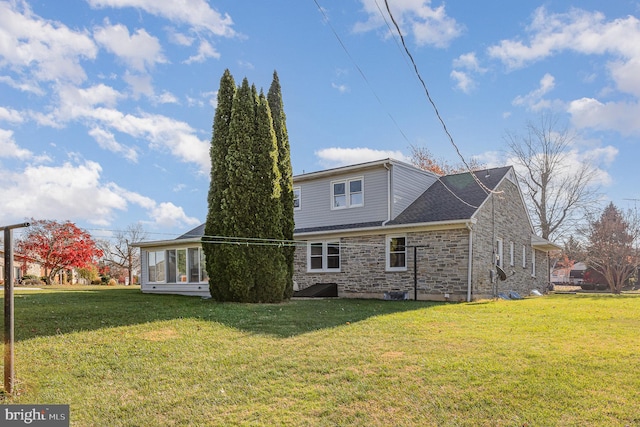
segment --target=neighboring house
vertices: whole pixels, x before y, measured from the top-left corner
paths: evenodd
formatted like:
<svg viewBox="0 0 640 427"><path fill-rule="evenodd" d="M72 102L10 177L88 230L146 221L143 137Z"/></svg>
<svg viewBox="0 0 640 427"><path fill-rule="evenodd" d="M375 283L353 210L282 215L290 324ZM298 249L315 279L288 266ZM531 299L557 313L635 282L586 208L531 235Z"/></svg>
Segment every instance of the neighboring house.
<svg viewBox="0 0 640 427"><path fill-rule="evenodd" d="M296 251L294 281L299 290L321 283L335 283L340 297L381 298L400 295L423 300L473 300L491 298L513 290L525 296L533 289L543 290L549 283L549 263L547 252L559 247L535 235L512 166L490 169L441 177L397 160L382 160L294 176L294 206ZM202 272L204 260L199 249L204 226L200 226L175 240L139 243L142 253L142 291L209 295L206 276L189 274L186 281L178 280L182 272L196 267ZM179 249L187 264L175 262Z"/></svg>
<svg viewBox="0 0 640 427"><path fill-rule="evenodd" d="M568 268L564 267L560 268L557 268L552 271L551 278L552 283L562 285L581 285L584 281L584 276L588 266L583 262L576 262L573 266Z"/></svg>
<svg viewBox="0 0 640 427"><path fill-rule="evenodd" d="M15 283L19 282L24 275L31 275L37 277L42 277L42 269L39 263L14 253L14 258L13 265L14 269L13 276ZM5 274L5 252L0 248L0 281L4 282Z"/></svg>

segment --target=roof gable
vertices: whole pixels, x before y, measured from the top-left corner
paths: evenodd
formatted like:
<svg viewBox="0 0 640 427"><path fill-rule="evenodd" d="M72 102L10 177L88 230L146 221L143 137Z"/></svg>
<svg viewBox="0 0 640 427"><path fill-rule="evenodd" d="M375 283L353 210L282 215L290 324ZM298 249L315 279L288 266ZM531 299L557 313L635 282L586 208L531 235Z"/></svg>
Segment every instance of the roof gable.
<svg viewBox="0 0 640 427"><path fill-rule="evenodd" d="M449 221L470 219L486 200L490 193L480 186L476 180L480 181L488 190L494 190L505 177L512 167L501 167L475 171L473 176L468 172L443 176L431 186L406 209L388 224L395 225Z"/></svg>

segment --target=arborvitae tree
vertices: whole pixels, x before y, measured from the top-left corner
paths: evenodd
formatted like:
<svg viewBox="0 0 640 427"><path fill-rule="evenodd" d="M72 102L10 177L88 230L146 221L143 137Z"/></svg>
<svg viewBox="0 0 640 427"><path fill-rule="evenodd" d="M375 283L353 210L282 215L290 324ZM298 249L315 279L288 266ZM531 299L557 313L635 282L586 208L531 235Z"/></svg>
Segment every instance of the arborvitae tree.
<svg viewBox="0 0 640 427"><path fill-rule="evenodd" d="M273 72L273 79L267 97L271 113L275 135L277 141L278 151L278 169L280 173L280 197L282 209L281 224L283 240L293 241L294 227L294 203L292 169L290 157L290 148L287 129L280 84L278 76L276 71ZM284 297L286 298L292 297L293 292L293 284L294 262L295 246L284 246L284 253L288 274Z"/></svg>
<svg viewBox="0 0 640 427"><path fill-rule="evenodd" d="M223 201L222 193L228 186L226 160L229 143L229 127L231 119L232 108L236 87L233 77L227 68L221 77L217 100L217 104L213 124L213 132L210 150L211 166L211 178L208 196L208 212L205 226L203 244L207 271L210 278L216 278L223 274L225 267L221 262L218 252L220 245L207 242L210 236L220 236L224 234L220 220L226 205ZM222 300L228 298L222 289L216 286L217 280L210 280L210 292L215 299Z"/></svg>
<svg viewBox="0 0 640 427"><path fill-rule="evenodd" d="M220 211L222 236L243 238L254 237L255 233L252 221L252 211L256 203L251 185L253 181L252 156L250 149L254 135L255 119L255 98L246 78L236 92L232 108L231 120L229 126L229 144L226 158L227 186L222 193L224 209ZM233 245L224 243L219 245L218 258L213 260L213 264L220 264L224 268L219 275L209 278L212 285L221 289L225 300L238 301L249 301L252 292L253 282L251 259L252 248L248 245Z"/></svg>
<svg viewBox="0 0 640 427"><path fill-rule="evenodd" d="M278 131L285 136L277 139L268 100L244 79L240 87L229 90L228 84L234 82L227 70L221 81L218 109L214 118L214 135L212 139L212 183L209 194L209 209L203 242L210 281L211 296L217 300L251 302L278 302L291 296L292 291L293 251L289 268L288 249L277 244L284 239L291 240L293 236L293 198L288 144L281 99L278 103ZM290 228L284 227L283 213L284 209L282 191L283 185L290 194ZM281 178L280 143L283 139L286 143L285 148L288 180ZM275 94L279 98L279 82ZM221 96L225 102L223 110Z"/></svg>
<svg viewBox="0 0 640 427"><path fill-rule="evenodd" d="M252 197L261 202L255 204L252 210L252 220L256 237L267 239L262 246L253 246L252 266L254 275L254 291L253 296L257 302L278 302L284 300L287 272L284 255L282 248L274 244L276 240L282 240L283 236L279 220L282 214L280 183L280 173L278 167L278 148L268 104L264 95L260 92L257 105L255 135L253 139L253 146L249 148L253 156L252 167L253 171L251 187L253 191Z"/></svg>

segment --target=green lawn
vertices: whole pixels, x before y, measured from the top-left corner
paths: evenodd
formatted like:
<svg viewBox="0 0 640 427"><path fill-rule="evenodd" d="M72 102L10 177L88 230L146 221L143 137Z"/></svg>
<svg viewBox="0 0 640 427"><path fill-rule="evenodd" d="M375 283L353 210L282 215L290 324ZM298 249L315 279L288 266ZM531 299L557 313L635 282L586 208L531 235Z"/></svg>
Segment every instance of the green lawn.
<svg viewBox="0 0 640 427"><path fill-rule="evenodd" d="M144 295L135 289L97 287L17 292L15 302L17 395L4 398L4 403L70 404L72 426L345 426L640 426L640 296L582 295L555 295L534 299L457 304L398 301L346 300L305 300L276 305L222 304L191 297Z"/></svg>

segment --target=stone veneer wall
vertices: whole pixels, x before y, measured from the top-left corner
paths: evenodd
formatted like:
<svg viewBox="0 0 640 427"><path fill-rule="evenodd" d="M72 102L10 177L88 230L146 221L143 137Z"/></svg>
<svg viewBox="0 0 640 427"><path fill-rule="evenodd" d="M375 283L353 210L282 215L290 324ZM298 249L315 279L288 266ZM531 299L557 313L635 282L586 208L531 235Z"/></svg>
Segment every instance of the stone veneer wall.
<svg viewBox="0 0 640 427"><path fill-rule="evenodd" d="M518 190L514 183L505 179L498 189L501 193L491 195L477 214L477 222L473 227L472 300L492 298L499 294L514 291L525 297L533 289L542 290L548 282L549 271L547 254L531 248L531 229L527 214ZM386 258L385 234L377 234L327 239L319 238L311 241L341 241L341 272L307 273L307 247L301 245L296 248L294 280L300 290L317 283L337 283L340 297L382 298L385 292L407 292L410 299L414 298L413 248L407 248L407 271L389 272L385 269ZM463 226L457 229L411 232L405 233L408 245L424 246L417 249L418 288L418 299L462 301L467 299L468 285L469 230ZM497 279L492 281L490 272L493 268L493 246L497 237L503 239L503 267L509 277L504 281ZM510 242L514 242L514 263L510 266ZM533 252L536 257L536 273L534 278L531 273ZM522 262L523 245L526 252L526 267ZM390 232L390 236L403 233Z"/></svg>
<svg viewBox="0 0 640 427"><path fill-rule="evenodd" d="M385 292L406 292L411 300L414 296L413 248L407 248L407 271L386 271L385 234L372 235L340 238L341 250L341 272L321 273L307 273L306 246L299 246L296 251L294 279L300 289L319 283L337 283L340 297L382 298ZM444 300L447 293L450 300L465 300L467 291L468 251L468 230L463 228L454 230L428 231L406 233L407 245L425 246L417 249L417 261L418 281L417 285L418 299Z"/></svg>
<svg viewBox="0 0 640 427"><path fill-rule="evenodd" d="M505 179L497 191L502 193L492 194L477 214L477 222L474 226L473 237L473 256L472 287L473 299L481 299L494 297L501 293L516 291L522 296L529 295L532 289L542 290L549 280L548 256L545 252L534 250L531 245L531 231L528 216L515 183ZM503 239L503 268L507 274L507 279L503 281L498 279L492 283L490 274L493 264L493 249L497 239ZM514 260L511 266L510 251L510 242L514 242ZM532 275L532 257L534 253L536 257L536 274ZM525 267L523 267L523 246L526 254Z"/></svg>

